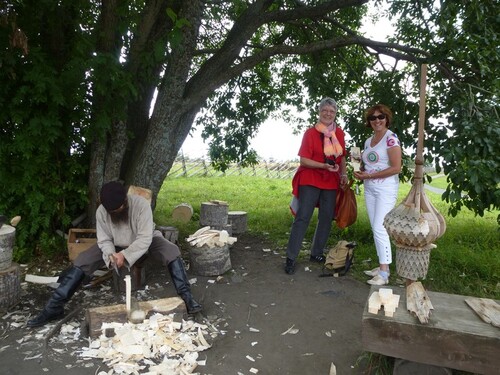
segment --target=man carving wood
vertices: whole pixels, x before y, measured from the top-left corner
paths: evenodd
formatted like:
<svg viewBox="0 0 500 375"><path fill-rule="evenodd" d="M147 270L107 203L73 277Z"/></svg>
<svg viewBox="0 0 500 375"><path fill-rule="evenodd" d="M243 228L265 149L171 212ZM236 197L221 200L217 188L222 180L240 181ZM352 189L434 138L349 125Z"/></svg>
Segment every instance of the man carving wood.
<svg viewBox="0 0 500 375"><path fill-rule="evenodd" d="M42 326L51 321L64 317L64 305L73 295L85 277L105 265L109 268L115 265L119 268L125 266L130 267L147 252L154 259L167 267L178 295L184 300L188 313L193 314L201 311L202 307L192 296L189 283L178 246L165 239L159 231L154 230L153 215L150 205L146 199L137 195L127 195L127 189L120 183L115 181L104 184L100 193L101 205L97 208L96 219L97 243L82 253L76 258L72 267L62 276L59 287L55 290L44 308L35 318L28 321L27 326L32 327Z"/></svg>

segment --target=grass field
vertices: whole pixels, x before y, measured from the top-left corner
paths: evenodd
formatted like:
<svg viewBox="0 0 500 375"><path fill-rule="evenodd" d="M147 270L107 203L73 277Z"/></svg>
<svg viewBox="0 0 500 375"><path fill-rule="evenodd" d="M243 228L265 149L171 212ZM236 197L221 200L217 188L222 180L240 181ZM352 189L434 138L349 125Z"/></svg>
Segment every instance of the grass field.
<svg viewBox="0 0 500 375"><path fill-rule="evenodd" d="M288 207L291 197L291 183L289 179L279 179L245 176L167 178L159 194L155 214L155 222L159 225L175 225L179 230L179 237L181 241L199 228L200 203L216 199L228 202L230 211L246 211L248 215L248 232L253 235L265 238L279 251L284 254L290 228L293 220ZM447 216L447 204L440 199L440 194L425 192L435 206L445 217L447 225L446 233L436 241L437 248L432 250L428 274L424 284L428 290L496 299L500 299L500 232L496 219L499 211L487 213L481 218L468 211L463 211L455 218ZM361 271L377 266L377 258L362 193L357 197L358 209L358 219L355 224L343 231L333 226L328 244L333 245L340 239L358 242L352 274L361 280L367 280ZM171 214L174 207L182 203L186 203L192 206L194 211L193 219L187 224L176 223L172 221ZM302 257L307 256L316 221L314 216L304 240ZM409 193L410 185L401 185L398 203ZM434 178L432 186L444 188L445 178ZM396 276L395 261L391 266L391 273Z"/></svg>

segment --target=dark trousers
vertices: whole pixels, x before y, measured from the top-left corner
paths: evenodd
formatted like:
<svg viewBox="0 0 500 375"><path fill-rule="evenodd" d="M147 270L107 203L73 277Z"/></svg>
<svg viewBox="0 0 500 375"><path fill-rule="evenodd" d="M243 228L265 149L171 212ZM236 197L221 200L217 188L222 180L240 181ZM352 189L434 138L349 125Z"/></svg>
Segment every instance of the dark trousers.
<svg viewBox="0 0 500 375"><path fill-rule="evenodd" d="M172 261L178 258L181 254L178 246L167 240L163 237L160 231L154 231L152 242L147 252L152 259L166 266ZM105 267L105 263L103 259L103 255L101 250L96 243L85 251L79 254L77 258L74 261L74 266L78 267L88 276L93 274L98 269Z"/></svg>
<svg viewBox="0 0 500 375"><path fill-rule="evenodd" d="M329 236L335 211L336 190L326 190L307 185L301 185L299 188L299 206L292 226L287 249L287 257L293 260L297 257L300 251L304 237L310 222L313 213L316 206L319 205L318 220L311 249L311 255L322 255Z"/></svg>

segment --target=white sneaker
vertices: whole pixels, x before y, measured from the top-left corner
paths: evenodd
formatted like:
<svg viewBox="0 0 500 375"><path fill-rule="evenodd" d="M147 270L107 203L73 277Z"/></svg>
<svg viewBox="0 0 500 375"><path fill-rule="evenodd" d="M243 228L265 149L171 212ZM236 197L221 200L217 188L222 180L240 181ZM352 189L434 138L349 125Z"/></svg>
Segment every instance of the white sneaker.
<svg viewBox="0 0 500 375"><path fill-rule="evenodd" d="M389 278L385 279L379 275L377 275L371 279L367 281L368 284L373 285L377 285L379 286L388 284L388 279Z"/></svg>
<svg viewBox="0 0 500 375"><path fill-rule="evenodd" d="M371 270L365 270L364 273L365 274L372 277L377 276L379 272L380 268L378 267L375 268Z"/></svg>

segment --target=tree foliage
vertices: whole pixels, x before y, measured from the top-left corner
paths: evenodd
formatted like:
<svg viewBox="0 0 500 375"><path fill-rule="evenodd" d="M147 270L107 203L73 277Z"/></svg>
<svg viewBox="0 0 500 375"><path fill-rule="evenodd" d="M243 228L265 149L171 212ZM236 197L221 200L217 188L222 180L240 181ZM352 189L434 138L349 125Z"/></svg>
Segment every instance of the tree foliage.
<svg viewBox="0 0 500 375"><path fill-rule="evenodd" d="M444 196L455 214L464 206L482 215L484 210L500 208L498 147L500 132L498 117L499 59L498 41L499 5L495 0L389 1L346 0L324 1L266 0L245 1L177 0L109 0L95 1L5 0L0 3L0 150L1 210L9 215L21 214L24 218L18 233L19 254L30 256L40 235L66 229L84 209L91 221L97 204L97 192L104 181L115 179L150 188L157 194L183 142L194 127L201 127L203 136L209 143L212 163L223 170L230 162L254 163L258 156L248 145L262 122L276 113L291 122L291 128L302 129L314 120L317 102L324 96L334 97L341 105L340 122L358 145L368 134L361 120L364 108L379 101L389 105L396 114L395 130L409 149L416 144L418 112L418 88L420 64L429 63L426 133L426 159L449 175L449 186ZM366 39L361 32L371 9L377 9L376 16L393 21L395 33L385 41ZM293 114L299 110L311 114L304 122Z"/></svg>

